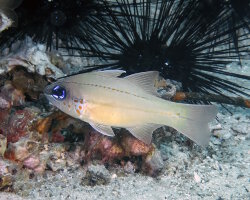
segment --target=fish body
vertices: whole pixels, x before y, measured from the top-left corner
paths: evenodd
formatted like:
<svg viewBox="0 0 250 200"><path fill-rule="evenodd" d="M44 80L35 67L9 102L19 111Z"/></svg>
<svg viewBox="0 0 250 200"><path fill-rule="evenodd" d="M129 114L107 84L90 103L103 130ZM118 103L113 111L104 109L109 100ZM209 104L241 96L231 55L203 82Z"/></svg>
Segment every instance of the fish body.
<svg viewBox="0 0 250 200"><path fill-rule="evenodd" d="M45 94L50 102L64 112L72 116L87 122L95 129L101 133L110 136L115 136L111 127L118 127L125 128L129 131L136 137L146 143L150 143L153 131L158 128L165 125L172 127L190 138L200 145L207 145L209 138L208 122L214 119L217 113L216 107L212 105L193 105L176 103L164 100L158 96L156 89L154 85L158 77L158 72L153 71L134 74L123 78L118 77L125 71L119 70L108 70L106 71L92 72L68 77L61 79L45 88Z"/></svg>

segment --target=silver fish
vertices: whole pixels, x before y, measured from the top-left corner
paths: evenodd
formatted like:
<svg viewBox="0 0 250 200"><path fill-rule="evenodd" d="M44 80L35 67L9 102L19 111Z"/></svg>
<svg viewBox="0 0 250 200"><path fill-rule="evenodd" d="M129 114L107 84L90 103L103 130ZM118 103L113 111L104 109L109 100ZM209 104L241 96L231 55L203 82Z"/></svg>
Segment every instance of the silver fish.
<svg viewBox="0 0 250 200"><path fill-rule="evenodd" d="M204 146L208 144L210 133L208 127L208 123L214 119L217 113L217 108L213 105L195 105L176 103L165 100L159 97L154 84L158 77L159 73L155 71L144 72L131 75L121 78L117 77L126 71L118 70L107 70L76 75L63 78L45 88L44 93L50 102L64 112L72 116L88 123L96 130L104 135L111 136L115 135L111 127L116 127L125 128L137 138L148 144L151 142L153 131L165 125L172 127L188 137L200 145Z"/></svg>

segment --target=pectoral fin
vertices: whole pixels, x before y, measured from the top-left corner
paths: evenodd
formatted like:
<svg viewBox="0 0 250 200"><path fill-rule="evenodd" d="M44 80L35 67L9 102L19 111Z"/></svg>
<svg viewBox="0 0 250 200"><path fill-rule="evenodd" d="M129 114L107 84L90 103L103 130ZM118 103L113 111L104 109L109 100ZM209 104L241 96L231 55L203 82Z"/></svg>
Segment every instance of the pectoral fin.
<svg viewBox="0 0 250 200"><path fill-rule="evenodd" d="M111 137L115 136L115 135L111 127L110 126L102 125L103 124L90 123L91 126L97 131L103 134L109 136L113 136Z"/></svg>
<svg viewBox="0 0 250 200"><path fill-rule="evenodd" d="M133 127L127 128L128 131L137 138L147 144L150 144L152 139L152 135L153 131L157 130L156 129L161 127L163 125L155 124L144 124L144 125Z"/></svg>

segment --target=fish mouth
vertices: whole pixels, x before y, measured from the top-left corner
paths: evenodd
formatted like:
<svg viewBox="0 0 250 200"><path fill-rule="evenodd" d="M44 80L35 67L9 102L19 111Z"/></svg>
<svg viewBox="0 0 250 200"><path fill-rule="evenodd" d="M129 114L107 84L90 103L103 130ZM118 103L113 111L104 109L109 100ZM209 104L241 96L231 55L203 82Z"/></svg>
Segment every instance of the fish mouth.
<svg viewBox="0 0 250 200"><path fill-rule="evenodd" d="M48 85L44 88L43 93L47 96L48 95L52 95L52 90L53 86L52 85Z"/></svg>
<svg viewBox="0 0 250 200"><path fill-rule="evenodd" d="M50 103L48 104L54 105L55 101L55 100L52 95L52 91L53 85L49 85L45 87L43 91L44 95L48 101Z"/></svg>

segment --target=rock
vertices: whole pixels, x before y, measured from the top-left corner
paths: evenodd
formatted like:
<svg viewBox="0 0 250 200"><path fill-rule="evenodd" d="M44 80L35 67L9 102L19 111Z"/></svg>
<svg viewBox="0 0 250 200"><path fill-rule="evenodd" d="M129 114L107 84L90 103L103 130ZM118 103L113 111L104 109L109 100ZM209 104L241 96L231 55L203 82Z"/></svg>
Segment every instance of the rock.
<svg viewBox="0 0 250 200"><path fill-rule="evenodd" d="M30 155L30 154L27 148L27 141L24 137L17 142L15 143L9 143L6 151L4 156L8 159L14 161L23 161L29 157Z"/></svg>
<svg viewBox="0 0 250 200"><path fill-rule="evenodd" d="M231 130L227 130L224 129L220 130L215 130L213 133L213 135L219 138L219 139L223 139L226 140L232 137L232 135Z"/></svg>
<svg viewBox="0 0 250 200"><path fill-rule="evenodd" d="M108 170L102 165L90 165L87 170L86 174L81 183L83 185L92 186L101 185L105 185L109 183L111 179L111 176Z"/></svg>
<svg viewBox="0 0 250 200"><path fill-rule="evenodd" d="M5 99L3 98L5 97L0 96L0 109L10 109L11 107L11 103Z"/></svg>
<svg viewBox="0 0 250 200"><path fill-rule="evenodd" d="M64 129L74 123L76 120L73 119L69 116L61 112L53 112L53 113L45 117L43 116L39 116L38 118L33 124L32 130L39 132L43 137L45 141L48 140L46 141L50 140L50 142L55 142L55 143L59 142L63 142L65 138L61 133L62 129ZM50 131L52 134L50 138L49 137L48 132Z"/></svg>
<svg viewBox="0 0 250 200"><path fill-rule="evenodd" d="M11 168L14 168L12 164L5 160L0 159L0 190L4 189L4 188L12 186L13 182L13 178L11 174Z"/></svg>
<svg viewBox="0 0 250 200"><path fill-rule="evenodd" d="M164 166L164 163L162 158L161 155L160 151L156 149L155 149L145 157L143 161L143 165L142 167L143 171L152 176L156 176L160 173Z"/></svg>
<svg viewBox="0 0 250 200"><path fill-rule="evenodd" d="M217 130L222 130L222 125L221 124L218 124L214 125L209 125L210 130L213 132Z"/></svg>
<svg viewBox="0 0 250 200"><path fill-rule="evenodd" d="M13 20L9 15L8 13L6 16L6 13L0 10L0 32L1 32L9 28L13 24Z"/></svg>
<svg viewBox="0 0 250 200"><path fill-rule="evenodd" d="M56 132L53 132L51 139L51 142L54 143L60 143L64 142L65 138L60 132L60 131Z"/></svg>
<svg viewBox="0 0 250 200"><path fill-rule="evenodd" d="M62 170L66 168L66 160L62 159L49 159L47 163L47 165L51 170L55 172L55 171Z"/></svg>
<svg viewBox="0 0 250 200"><path fill-rule="evenodd" d="M40 162L39 158L33 155L31 155L31 156L24 160L23 165L29 169L34 169L39 166Z"/></svg>
<svg viewBox="0 0 250 200"><path fill-rule="evenodd" d="M19 106L24 105L25 99L25 97L23 93L19 90L15 89L11 83L7 81L6 81L4 86L1 88L0 97L0 108L3 109L8 109L12 107L10 106Z"/></svg>
<svg viewBox="0 0 250 200"><path fill-rule="evenodd" d="M18 110L10 116L8 126L7 137L8 143L11 142L16 142L22 137L26 136L28 133L29 128L32 124L32 121L36 115L37 110L35 110L31 108L26 108L22 110Z"/></svg>
<svg viewBox="0 0 250 200"><path fill-rule="evenodd" d="M165 144L161 144L159 148L159 149L161 153L161 155L163 159L163 161L165 161L170 157L172 148L169 146Z"/></svg>
<svg viewBox="0 0 250 200"><path fill-rule="evenodd" d="M85 139L85 148L88 153L86 156L86 159L90 159L88 158L102 160L104 164L105 163L111 163L115 160L119 160L120 159L126 155L124 150L119 142L113 138L105 136L95 131L91 131Z"/></svg>
<svg viewBox="0 0 250 200"><path fill-rule="evenodd" d="M40 75L57 79L65 75L61 70L51 63L50 59L46 52L46 46L41 44L37 44L29 37L28 36L25 40L20 43L16 45L15 49L13 48L10 54L1 58L0 59L0 74L2 74L6 73L10 71L17 66L21 66L27 69L28 72L32 73L36 73Z"/></svg>
<svg viewBox="0 0 250 200"><path fill-rule="evenodd" d="M2 176L0 174L0 190L1 190L7 187L12 186L13 182L12 177L10 175L6 175Z"/></svg>
<svg viewBox="0 0 250 200"><path fill-rule="evenodd" d="M234 124L231 128L236 134L239 134L246 135L250 133L250 123L242 123L238 124Z"/></svg>
<svg viewBox="0 0 250 200"><path fill-rule="evenodd" d="M128 161L125 165L124 167L124 171L131 174L135 173L136 168L134 164L132 162Z"/></svg>
<svg viewBox="0 0 250 200"><path fill-rule="evenodd" d="M43 174L46 168L46 167L45 163L40 163L40 165L38 165L35 169L34 167L33 171L39 174Z"/></svg>
<svg viewBox="0 0 250 200"><path fill-rule="evenodd" d="M12 77L11 83L15 88L19 90L28 97L30 98L28 99L36 100L38 99L40 94L43 93L43 90L48 83L47 82L44 77L37 74L29 73L25 70L22 68L20 69L16 69L11 71L10 73Z"/></svg>
<svg viewBox="0 0 250 200"><path fill-rule="evenodd" d="M121 144L127 155L140 156L148 154L154 147L153 148L152 144L148 145L141 141L137 139L131 135L126 134L126 135L123 136L121 140Z"/></svg>
<svg viewBox="0 0 250 200"><path fill-rule="evenodd" d="M7 137L1 134L0 135L0 160L2 155L2 157L3 157L7 147Z"/></svg>
<svg viewBox="0 0 250 200"><path fill-rule="evenodd" d="M215 137L211 137L210 140L214 145L221 145L221 140Z"/></svg>

